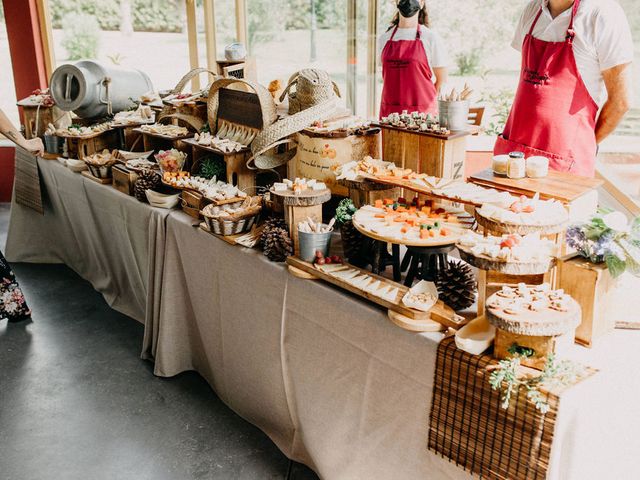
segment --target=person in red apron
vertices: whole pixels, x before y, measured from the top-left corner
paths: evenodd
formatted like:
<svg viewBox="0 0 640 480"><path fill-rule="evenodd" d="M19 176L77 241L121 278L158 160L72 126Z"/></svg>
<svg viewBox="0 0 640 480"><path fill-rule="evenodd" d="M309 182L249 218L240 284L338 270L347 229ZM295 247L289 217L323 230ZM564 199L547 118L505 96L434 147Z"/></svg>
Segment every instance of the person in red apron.
<svg viewBox="0 0 640 480"><path fill-rule="evenodd" d="M446 81L447 71L445 64L446 60L446 52L439 37L428 26L428 14L423 0L399 0L398 5L399 13L392 23L392 28L381 38L382 50L381 57L383 81L383 88L380 114L381 118L394 113L400 113L404 110L411 112L416 111L433 114L437 113L437 96L439 87ZM428 50L436 68L431 68Z"/></svg>
<svg viewBox="0 0 640 480"><path fill-rule="evenodd" d="M571 9L571 16L564 41L546 41L536 38L533 33L546 5L540 6L531 27L522 44L522 68L519 84L509 117L502 135L498 137L493 154L507 154L513 151L523 151L526 157L540 155L549 158L551 169L590 177L594 176L597 151L596 132L599 107L590 93L577 66L574 45L575 36L574 22L582 0L575 0ZM619 122L624 113L615 112ZM608 125L611 132L615 126Z"/></svg>

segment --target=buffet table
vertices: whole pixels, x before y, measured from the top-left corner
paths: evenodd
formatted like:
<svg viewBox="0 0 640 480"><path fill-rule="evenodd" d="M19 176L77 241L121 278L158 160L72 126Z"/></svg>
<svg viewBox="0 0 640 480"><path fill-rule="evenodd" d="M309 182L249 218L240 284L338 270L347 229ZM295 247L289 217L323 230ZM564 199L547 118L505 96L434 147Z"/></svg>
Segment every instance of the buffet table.
<svg viewBox="0 0 640 480"><path fill-rule="evenodd" d="M437 345L443 334L414 334L398 328L387 319L386 313L359 299L319 282L299 279L290 275L282 264L269 263L259 252L228 244L193 226L195 220L179 211L157 211L109 187L93 184L55 162L38 160L46 197L44 216L13 203L7 255L11 261L64 262L93 284L113 307L139 320L146 319L143 358L155 359L155 374L168 377L190 369L201 373L227 405L268 434L286 455L308 465L326 479L467 479L472 475L427 450L427 437ZM635 374L640 332L617 331L592 350L574 347L574 358L602 371L564 394L553 446L549 479L630 478L638 467L640 419L640 376Z"/></svg>

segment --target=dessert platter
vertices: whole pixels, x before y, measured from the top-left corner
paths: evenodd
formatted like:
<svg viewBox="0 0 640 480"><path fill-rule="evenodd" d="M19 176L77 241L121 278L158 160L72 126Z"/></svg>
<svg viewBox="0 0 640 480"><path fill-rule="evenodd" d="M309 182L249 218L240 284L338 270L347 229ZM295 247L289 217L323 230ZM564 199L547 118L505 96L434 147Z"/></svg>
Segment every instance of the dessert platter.
<svg viewBox="0 0 640 480"><path fill-rule="evenodd" d="M555 336L562 335L578 326L581 320L581 310L579 304L562 290L552 290L548 283L531 287L521 283L515 287L505 286L487 299L487 308L486 315L489 322L497 328L513 334L529 336Z"/></svg>
<svg viewBox="0 0 640 480"><path fill-rule="evenodd" d="M168 125L155 123L148 125L143 125L136 129L137 131L158 136L169 139L180 139L190 137L191 134L187 128L174 125Z"/></svg>
<svg viewBox="0 0 640 480"><path fill-rule="evenodd" d="M217 135L211 135L211 133L206 132L204 133L196 133L193 138L194 143L195 142L200 146L206 147L225 153L235 153L243 151L246 151L251 140L250 135L246 134L243 136L236 136L237 140L229 138L224 138Z"/></svg>
<svg viewBox="0 0 640 480"><path fill-rule="evenodd" d="M508 207L491 204L483 204L481 208L475 210L475 217L479 225L491 232L502 233L515 233L523 235L537 232L550 235L562 232L566 227L568 220L568 213L564 206L556 200L541 200L537 193L532 199L523 195Z"/></svg>
<svg viewBox="0 0 640 480"><path fill-rule="evenodd" d="M381 118L379 122L380 126L392 127L403 130L446 136L450 135L451 131L445 127L441 126L438 119L430 114L416 111L409 113L408 110L404 110L400 113L393 113L388 116Z"/></svg>
<svg viewBox="0 0 640 480"><path fill-rule="evenodd" d="M480 269L494 271L511 275L533 275L546 273L554 265L557 246L554 242L540 237L538 233L523 236L516 234L507 234L500 236L484 236L468 230L456 243L461 259Z"/></svg>
<svg viewBox="0 0 640 480"><path fill-rule="evenodd" d="M311 206L318 205L331 199L331 192L324 182L318 181L314 179L298 178L293 179L295 180L285 179L281 182L275 182L269 191L272 196L281 200L285 205L292 206Z"/></svg>
<svg viewBox="0 0 640 480"><path fill-rule="evenodd" d="M422 206L418 203L411 205L394 201L390 199L376 201L375 205L367 205L359 209L353 217L353 224L356 229L368 237L385 242L410 246L424 247L450 245L455 243L471 225L471 217L463 210L434 208L430 202Z"/></svg>
<svg viewBox="0 0 640 480"><path fill-rule="evenodd" d="M247 198L247 194L236 187L232 185L218 180L214 177L209 179L197 176L192 176L187 172L182 171L178 172L163 172L162 183L173 188L180 190L193 190L198 192L216 205L240 202Z"/></svg>

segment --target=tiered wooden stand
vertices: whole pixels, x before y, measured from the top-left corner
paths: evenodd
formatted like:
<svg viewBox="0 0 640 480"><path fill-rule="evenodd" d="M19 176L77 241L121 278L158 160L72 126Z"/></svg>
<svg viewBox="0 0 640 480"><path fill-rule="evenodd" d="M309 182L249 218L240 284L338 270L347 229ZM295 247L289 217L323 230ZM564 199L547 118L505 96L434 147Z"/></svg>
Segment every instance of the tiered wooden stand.
<svg viewBox="0 0 640 480"><path fill-rule="evenodd" d="M184 143L192 147L191 156L194 170L204 158L212 155L223 160L226 165L227 182L236 186L243 191L247 191L255 186L256 171L248 169L246 164L251 155L250 148L244 148L237 152L223 152L215 148L201 145L194 139L184 139Z"/></svg>
<svg viewBox="0 0 640 480"><path fill-rule="evenodd" d="M397 190L393 187L378 182L367 180L358 181L356 180L344 180L338 180L337 183L348 190L349 197L357 208L367 205L371 205L375 203L375 200L387 198L396 198L399 194L399 189Z"/></svg>
<svg viewBox="0 0 640 480"><path fill-rule="evenodd" d="M135 128L131 131L142 135L142 142L143 144L142 151L150 151L169 150L174 148L189 155L192 153L191 145L187 144L184 140L193 137L192 133L180 136L170 136L154 133L144 131L139 128Z"/></svg>

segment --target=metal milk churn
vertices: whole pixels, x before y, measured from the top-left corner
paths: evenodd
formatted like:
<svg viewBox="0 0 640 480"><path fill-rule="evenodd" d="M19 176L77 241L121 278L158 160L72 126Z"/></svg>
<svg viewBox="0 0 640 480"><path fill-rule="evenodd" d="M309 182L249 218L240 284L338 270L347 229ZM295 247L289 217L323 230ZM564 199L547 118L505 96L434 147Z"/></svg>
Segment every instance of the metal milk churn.
<svg viewBox="0 0 640 480"><path fill-rule="evenodd" d="M73 111L79 118L97 118L122 111L131 107L132 99L136 100L143 94L153 90L153 86L148 76L142 71L114 66L106 66L97 62L88 60L70 64L66 64L59 67L53 72L50 82L50 89L53 97L58 107L65 111Z"/></svg>

